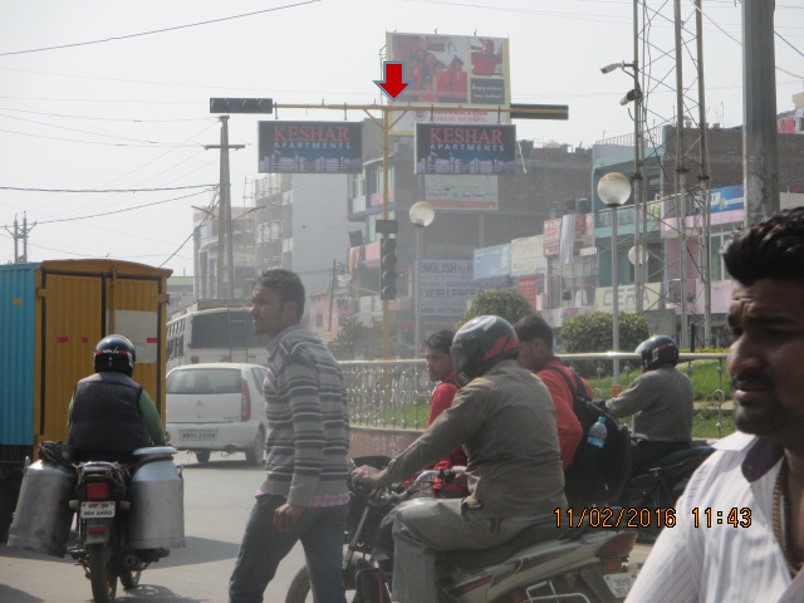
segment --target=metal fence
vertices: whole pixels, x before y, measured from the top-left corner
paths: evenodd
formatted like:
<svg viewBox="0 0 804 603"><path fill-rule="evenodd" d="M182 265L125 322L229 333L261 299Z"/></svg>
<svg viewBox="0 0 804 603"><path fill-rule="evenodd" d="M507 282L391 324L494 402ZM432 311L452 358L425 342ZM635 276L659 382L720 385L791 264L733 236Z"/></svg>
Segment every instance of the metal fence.
<svg viewBox="0 0 804 603"><path fill-rule="evenodd" d="M429 415L429 398L433 387L426 370L424 360L392 360L388 361L344 361L340 363L343 370L350 409L352 424L375 427L411 429L424 429ZM712 353L682 353L678 367L694 379L696 372L711 374L711 385L707 385L705 390L697 392L696 413L713 419L720 437L725 413L729 411L729 378L726 366L726 354ZM641 371L639 358L635 353L609 353L564 354L560 356L563 362L577 371L589 381L599 398L610 398L612 366L616 359L620 364L620 382L624 388L635 379Z"/></svg>

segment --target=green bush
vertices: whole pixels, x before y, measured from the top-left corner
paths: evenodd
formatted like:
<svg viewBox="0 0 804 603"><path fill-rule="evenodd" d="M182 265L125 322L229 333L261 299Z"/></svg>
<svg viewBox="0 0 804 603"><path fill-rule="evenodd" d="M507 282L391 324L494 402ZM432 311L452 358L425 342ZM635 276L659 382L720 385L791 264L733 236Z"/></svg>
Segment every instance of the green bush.
<svg viewBox="0 0 804 603"><path fill-rule="evenodd" d="M604 312L593 312L578 315L566 321L560 331L559 336L563 351L570 353L605 352L613 349L613 327L612 314ZM619 313L619 351L632 351L643 341L650 336L647 322L644 316L624 313Z"/></svg>
<svg viewBox="0 0 804 603"><path fill-rule="evenodd" d="M513 325L518 320L533 313L529 303L525 297L515 291L498 289L489 289L480 292L470 303L466 312L456 326L456 331L468 321L478 316L489 315L501 316Z"/></svg>

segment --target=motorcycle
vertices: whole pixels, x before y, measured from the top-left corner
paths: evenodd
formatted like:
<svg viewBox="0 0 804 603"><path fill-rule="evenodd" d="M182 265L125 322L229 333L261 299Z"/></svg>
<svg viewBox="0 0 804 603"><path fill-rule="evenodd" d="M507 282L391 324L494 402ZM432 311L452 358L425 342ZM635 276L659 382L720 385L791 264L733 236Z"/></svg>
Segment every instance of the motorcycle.
<svg viewBox="0 0 804 603"><path fill-rule="evenodd" d="M438 557L440 596L445 603L528 603L543 602L582 603L612 603L624 599L635 577L635 568L627 563L636 538L636 531L612 529L594 530L588 523L582 528L565 529L558 539L534 541L533 531L526 529L510 541L492 549L440 553ZM352 603L389 603L393 577L392 564L387 545L389 520L382 521L401 504L416 504L422 502L411 498L422 493L436 478L450 480L450 470L425 470L400 492L390 488L370 489L361 484L350 484L351 502L345 537L346 541L343 568L347 590L352 593ZM302 568L293 579L284 603L305 603L311 590L306 568ZM382 468L389 459L382 457L355 458L356 464Z"/></svg>
<svg viewBox="0 0 804 603"><path fill-rule="evenodd" d="M711 446L694 444L687 448L675 451L659 459L650 468L633 471L623 489L620 501L621 507L633 509L649 508L654 509L674 509L677 501L683 492L692 475L714 450ZM639 525L640 541L652 542L656 539L661 528L658 524Z"/></svg>
<svg viewBox="0 0 804 603"><path fill-rule="evenodd" d="M138 461L131 467L108 461L88 461L77 465L77 480L73 495L69 502L69 508L77 513L77 536L74 546L66 550L83 569L90 582L95 603L111 603L115 599L118 579L125 590L138 587L141 574L148 566L169 554L169 547L184 546L181 475L176 472L171 458L177 451L169 446L137 449L133 454Z"/></svg>

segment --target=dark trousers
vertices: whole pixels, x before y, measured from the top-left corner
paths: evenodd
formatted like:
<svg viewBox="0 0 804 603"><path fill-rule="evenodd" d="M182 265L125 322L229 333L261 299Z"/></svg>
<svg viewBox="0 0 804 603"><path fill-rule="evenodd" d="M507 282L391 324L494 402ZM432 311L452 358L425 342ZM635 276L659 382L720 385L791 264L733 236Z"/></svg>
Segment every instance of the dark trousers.
<svg viewBox="0 0 804 603"><path fill-rule="evenodd" d="M273 524L274 511L286 501L284 497L275 495L263 495L258 497L249 518L229 586L230 603L262 603L264 590L275 574L279 563L300 539L303 545L312 589L317 603L346 603L342 566L345 524L348 512L348 505L307 508L291 532L278 533Z"/></svg>

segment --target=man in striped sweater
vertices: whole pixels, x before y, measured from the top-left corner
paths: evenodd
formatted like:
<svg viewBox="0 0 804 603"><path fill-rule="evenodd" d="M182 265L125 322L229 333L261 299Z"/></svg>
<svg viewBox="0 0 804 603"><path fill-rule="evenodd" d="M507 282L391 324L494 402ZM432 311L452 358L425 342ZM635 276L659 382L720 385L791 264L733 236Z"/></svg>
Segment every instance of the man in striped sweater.
<svg viewBox="0 0 804 603"><path fill-rule="evenodd" d="M279 563L300 539L304 548L312 587L318 603L346 603L341 567L343 537L348 510L349 494L347 487L348 415L345 391L339 367L326 345L299 324L304 311L305 291L297 274L286 270L275 269L264 272L258 279L252 291L252 314L255 332L270 334L272 338L267 347L269 376L264 385L268 426L267 442L267 477L257 491L257 499L248 521L229 586L230 603L261 603L266 586L274 576Z"/></svg>

